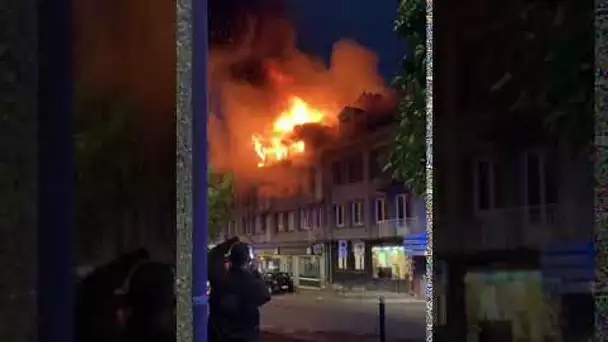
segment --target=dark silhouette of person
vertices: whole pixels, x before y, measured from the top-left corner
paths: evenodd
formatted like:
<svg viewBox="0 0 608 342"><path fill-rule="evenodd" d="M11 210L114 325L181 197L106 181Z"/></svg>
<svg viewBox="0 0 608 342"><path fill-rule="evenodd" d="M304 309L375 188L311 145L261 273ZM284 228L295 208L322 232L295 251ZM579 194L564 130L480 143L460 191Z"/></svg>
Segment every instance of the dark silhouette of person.
<svg viewBox="0 0 608 342"><path fill-rule="evenodd" d="M209 324L209 341L214 342L259 342L259 333L260 317L259 308L270 300L271 296L264 282L260 277L255 275L250 266L251 260L249 246L243 243L237 242L231 246L229 254L230 267L225 276L222 280L212 285L209 303L210 307Z"/></svg>
<svg viewBox="0 0 608 342"><path fill-rule="evenodd" d="M128 282L128 288L125 294L125 301L129 311L123 338L123 342L171 342L175 340L175 309L174 276L172 267L167 264L151 261L140 265L134 270Z"/></svg>
<svg viewBox="0 0 608 342"><path fill-rule="evenodd" d="M143 248L119 257L107 264L98 267L79 282L77 287L75 337L76 342L170 342L175 340L174 313L175 299L173 287L174 281L173 271L170 265L152 261L148 252Z"/></svg>
<svg viewBox="0 0 608 342"><path fill-rule="evenodd" d="M76 292L75 323L75 342L96 342L117 341L123 333L125 322L118 313L123 312L126 304L123 296L117 295L115 290L120 288L135 265L149 260L150 256L146 250L140 249L123 255L108 263L96 268L77 283Z"/></svg>

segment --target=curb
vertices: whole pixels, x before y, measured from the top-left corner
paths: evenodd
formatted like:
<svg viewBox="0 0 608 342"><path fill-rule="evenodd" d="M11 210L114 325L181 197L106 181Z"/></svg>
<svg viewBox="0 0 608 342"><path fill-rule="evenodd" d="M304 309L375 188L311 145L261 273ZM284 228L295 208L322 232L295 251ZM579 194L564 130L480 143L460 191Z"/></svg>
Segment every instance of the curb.
<svg viewBox="0 0 608 342"><path fill-rule="evenodd" d="M314 297L318 300L329 299L356 300L362 300L372 302L377 302L382 295L369 293L365 294L359 293L349 293L341 294L329 291L319 290L299 290L293 295L310 296ZM426 300L414 297L409 295L390 294L384 297L386 303L425 303Z"/></svg>

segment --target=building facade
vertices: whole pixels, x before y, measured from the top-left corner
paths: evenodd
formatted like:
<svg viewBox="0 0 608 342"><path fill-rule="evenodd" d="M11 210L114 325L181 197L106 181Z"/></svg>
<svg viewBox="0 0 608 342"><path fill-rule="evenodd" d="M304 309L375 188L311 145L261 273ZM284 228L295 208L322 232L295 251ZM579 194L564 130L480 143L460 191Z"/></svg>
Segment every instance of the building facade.
<svg viewBox="0 0 608 342"><path fill-rule="evenodd" d="M477 0L464 4L445 4L436 8L437 25L436 50L439 77L435 79L435 124L434 251L436 276L435 287L438 333L445 332L445 340L474 341L567 341L584 340L586 334L593 331L593 298L591 294L593 275L593 165L588 153L573 146L569 137L550 135L540 122L534 120L536 113L520 116L504 111L509 107L487 94L496 78L492 72L497 64L487 60L489 54L479 49L487 48L477 35L467 35L467 30L477 32L481 29L463 27L480 21L473 18L487 16L488 6L482 7ZM463 30L449 29L457 26Z"/></svg>
<svg viewBox="0 0 608 342"><path fill-rule="evenodd" d="M277 166L284 177L285 172L292 178L302 180L295 191L285 195L260 196L260 184L247 195L241 193L231 221L226 228L226 235L238 235L252 244L263 268L288 272L293 275L296 285L300 287L321 288L328 287L422 293L421 278L424 271L424 253L406 253L403 246L404 238L425 231L424 202L409 191L403 184L392 181L390 175L383 170L383 158L386 154L393 126L392 116L386 116L384 122L368 122L362 125L346 121L341 124L339 138L318 148L312 161L302 165ZM271 173L279 170L267 169L259 172Z"/></svg>

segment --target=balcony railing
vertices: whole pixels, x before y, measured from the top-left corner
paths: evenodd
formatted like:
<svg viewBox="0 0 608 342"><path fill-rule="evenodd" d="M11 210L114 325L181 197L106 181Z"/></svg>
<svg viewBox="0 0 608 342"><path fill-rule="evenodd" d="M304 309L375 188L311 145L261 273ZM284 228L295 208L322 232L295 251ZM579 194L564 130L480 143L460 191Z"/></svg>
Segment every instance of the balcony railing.
<svg viewBox="0 0 608 342"><path fill-rule="evenodd" d="M526 247L529 248L538 248L547 243L553 238L557 238L561 236L558 226L558 216L557 205L545 205L543 206L535 206L511 208L497 210L485 211L477 215L480 231L479 242L479 248L484 249L510 249Z"/></svg>
<svg viewBox="0 0 608 342"><path fill-rule="evenodd" d="M385 220L377 223L377 238L398 237L403 237L413 233L421 232L425 230L423 222L418 218L408 218L404 219L395 219Z"/></svg>

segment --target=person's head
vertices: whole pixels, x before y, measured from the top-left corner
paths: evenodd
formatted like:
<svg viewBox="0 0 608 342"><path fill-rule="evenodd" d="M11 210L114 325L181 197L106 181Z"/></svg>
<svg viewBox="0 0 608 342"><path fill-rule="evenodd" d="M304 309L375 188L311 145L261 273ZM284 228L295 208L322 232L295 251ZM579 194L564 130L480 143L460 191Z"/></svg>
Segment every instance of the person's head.
<svg viewBox="0 0 608 342"><path fill-rule="evenodd" d="M232 267L237 268L242 268L248 266L250 262L250 255L249 246L246 244L238 242L233 245L230 251L229 257Z"/></svg>

